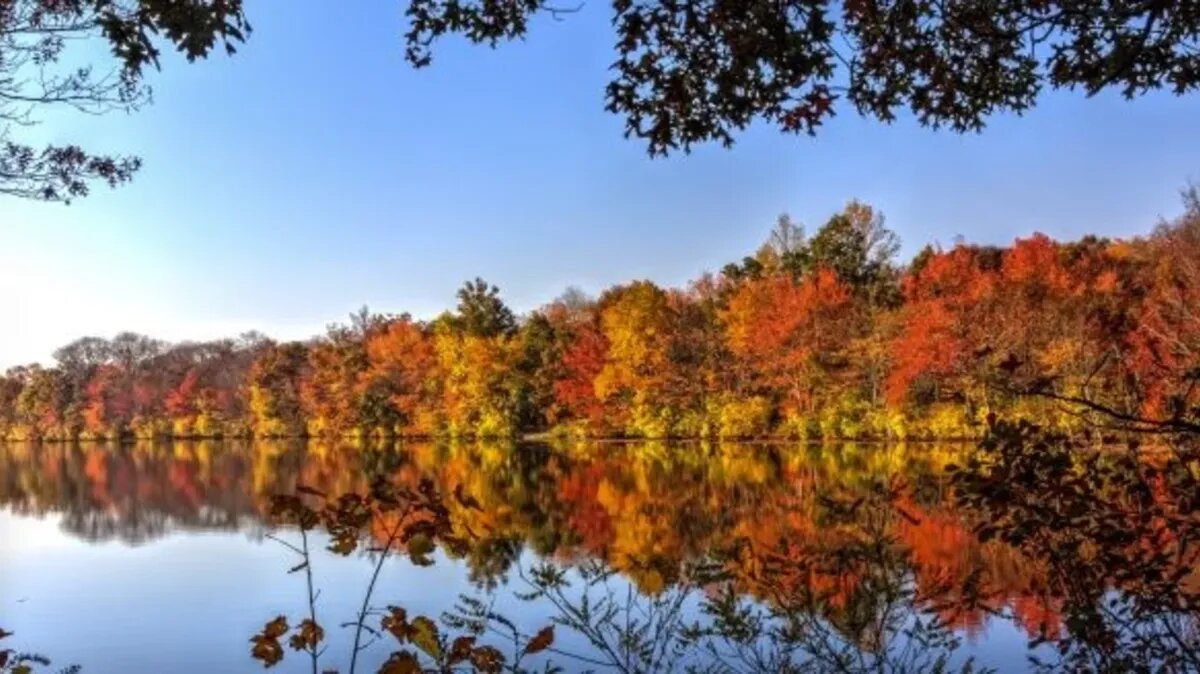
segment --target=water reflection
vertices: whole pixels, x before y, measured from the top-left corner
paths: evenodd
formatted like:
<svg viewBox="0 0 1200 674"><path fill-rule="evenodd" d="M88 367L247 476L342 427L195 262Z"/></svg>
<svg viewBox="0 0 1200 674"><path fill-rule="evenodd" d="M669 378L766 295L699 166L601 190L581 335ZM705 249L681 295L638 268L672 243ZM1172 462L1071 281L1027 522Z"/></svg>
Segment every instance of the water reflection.
<svg viewBox="0 0 1200 674"><path fill-rule="evenodd" d="M444 622L483 644L508 628L470 603L502 593L531 599L529 611L581 635L581 651L558 655L572 672L596 658L622 671L708 670L717 671L922 671L973 666L961 645L988 640L996 623L1017 625L1046 666L1118 671L1143 668L1198 672L1196 542L1200 537L1197 465L1189 453L1085 452L1062 439L1031 438L1027 430L1003 429L981 450L975 447L606 444L588 445L421 444L362 448L313 443L178 443L171 445L0 445L0 503L22 516L61 513L63 530L86 540L147 544L167 534L198 530L243 530L262 537L271 529L273 497L306 488L331 496L369 494L382 483L416 494L426 484L446 512L436 535L451 563L464 565L474 588L466 600L444 596ZM358 531L377 559L381 548L379 522L359 521ZM612 631L630 616L643 616L645 643ZM528 641L541 628L506 615ZM586 621L578 613L585 596L592 612ZM379 597L381 611L398 592ZM358 594L361 588L325 588ZM293 529L279 536L297 542ZM1004 654L1024 662L1025 652Z"/></svg>

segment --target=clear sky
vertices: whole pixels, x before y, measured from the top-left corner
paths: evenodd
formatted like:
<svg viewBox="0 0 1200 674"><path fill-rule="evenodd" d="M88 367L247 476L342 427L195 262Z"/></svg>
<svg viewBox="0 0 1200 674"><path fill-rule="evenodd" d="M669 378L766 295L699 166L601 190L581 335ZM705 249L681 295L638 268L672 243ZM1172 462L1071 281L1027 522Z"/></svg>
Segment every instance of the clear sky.
<svg viewBox="0 0 1200 674"><path fill-rule="evenodd" d="M643 277L674 286L754 250L782 211L813 228L852 197L881 208L910 255L927 242L951 243L959 234L972 241L1002 243L1038 230L1062 240L1088 233L1134 235L1179 211L1178 191L1189 178L1200 178L1200 99L1153 95L1129 104L1115 96L1049 95L1027 116L995 118L985 134L963 136L923 129L908 119L886 127L845 112L815 138L785 136L764 125L749 130L732 151L713 146L665 159L648 159L640 142L622 139L622 120L603 111L603 89L613 55L606 3L596 0L563 22L539 21L528 40L492 50L449 40L439 45L432 68L414 72L402 60L402 2L249 3L254 35L239 53L190 66L174 61L152 79L156 104L132 116L55 116L38 130L45 138L142 155L145 166L133 184L113 192L104 188L68 207L0 198L0 367L47 358L54 348L79 336L130 329L173 340L233 335L252 327L281 338L307 337L365 303L375 310L429 316L453 304L455 288L477 274L500 286L507 302L520 312L539 306L573 284L593 293L610 284Z"/></svg>

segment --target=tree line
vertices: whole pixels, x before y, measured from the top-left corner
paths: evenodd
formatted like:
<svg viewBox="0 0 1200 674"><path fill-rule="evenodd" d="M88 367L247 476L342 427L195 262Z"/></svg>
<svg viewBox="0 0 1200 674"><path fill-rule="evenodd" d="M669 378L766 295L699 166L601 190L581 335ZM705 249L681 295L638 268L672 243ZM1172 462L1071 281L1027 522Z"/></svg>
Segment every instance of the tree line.
<svg viewBox="0 0 1200 674"><path fill-rule="evenodd" d="M873 207L853 201L810 235L783 215L759 251L677 289L642 280L611 287L594 299L575 289L528 315L518 316L502 301L497 288L477 278L459 289L457 307L431 320L361 311L309 341L277 342L255 332L225 340L171 344L133 333L78 340L54 352L56 364L13 367L0 377L0 436L15 440L323 436L511 436L532 431L611 437L762 437L914 439L976 437L989 413L1030 420L1071 433L1095 427L1088 415L1098 408L1134 419L1169 421L1195 415L1200 398L1200 201L1191 189L1184 214L1141 237L1058 242L1038 233L1003 247L958 243L947 249L928 245L907 264L897 262L898 240Z"/></svg>

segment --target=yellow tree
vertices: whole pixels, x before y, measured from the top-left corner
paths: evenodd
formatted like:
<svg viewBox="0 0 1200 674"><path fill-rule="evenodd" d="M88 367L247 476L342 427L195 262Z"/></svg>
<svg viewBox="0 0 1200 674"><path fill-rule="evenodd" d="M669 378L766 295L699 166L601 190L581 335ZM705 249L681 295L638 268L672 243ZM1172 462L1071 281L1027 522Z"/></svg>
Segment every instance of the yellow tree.
<svg viewBox="0 0 1200 674"><path fill-rule="evenodd" d="M302 343L266 344L250 370L248 382L252 431L259 437L298 436L304 434L306 425L300 402L300 388L307 366L307 350Z"/></svg>
<svg viewBox="0 0 1200 674"><path fill-rule="evenodd" d="M605 363L593 381L597 397L604 401L611 412L619 415L630 433L649 437L662 437L671 434L678 411L671 408L664 398L671 364L669 354L673 311L667 293L649 281L639 281L609 290L600 299L600 326L608 345Z"/></svg>
<svg viewBox="0 0 1200 674"><path fill-rule="evenodd" d="M440 394L442 427L452 436L506 436L516 433L518 411L516 398L519 386L515 364L519 355L516 340L505 335L486 337L460 332L448 321L439 320L432 331L436 364L436 379Z"/></svg>

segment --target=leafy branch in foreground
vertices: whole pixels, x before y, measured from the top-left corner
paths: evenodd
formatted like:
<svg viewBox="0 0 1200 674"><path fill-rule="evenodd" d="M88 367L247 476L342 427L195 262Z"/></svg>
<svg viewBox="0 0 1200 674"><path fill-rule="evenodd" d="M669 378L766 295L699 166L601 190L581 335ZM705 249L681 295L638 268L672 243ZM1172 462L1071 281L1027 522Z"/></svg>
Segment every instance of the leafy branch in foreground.
<svg viewBox="0 0 1200 674"><path fill-rule="evenodd" d="M1022 0L939 2L802 0L787 2L756 0L694 2L612 0L616 58L606 93L606 109L625 118L626 135L646 142L650 155L659 155L713 141L728 145L755 120L763 120L784 132L812 134L839 111L846 110L887 123L906 111L924 125L961 132L982 130L991 115L1029 110L1046 89L1084 90L1089 96L1112 89L1129 98L1162 88L1180 95L1193 93L1200 84L1200 16L1193 3L1135 2L1112 0L1053 2ZM537 14L557 17L576 8L542 0L502 3L449 0L412 0L407 11L412 24L406 36L408 61L418 67L430 64L432 43L444 35L459 35L472 42L488 45L524 37Z"/></svg>
<svg viewBox="0 0 1200 674"><path fill-rule="evenodd" d="M1200 595L1193 578L1200 561L1200 457L1194 436L1177 438L1171 446L1144 447L1135 441L1124 447L1093 448L1025 422L1015 423L992 420L989 434L964 466L951 469L958 501L978 517L975 533L982 541L996 539L1024 553L1047 572L1042 592L1062 611L1065 630L1035 639L1034 645L1053 638L1061 661L1033 663L1046 670L1200 672Z"/></svg>
<svg viewBox="0 0 1200 674"><path fill-rule="evenodd" d="M17 131L39 124L41 115L52 109L67 109L91 115L134 111L151 101L151 91L144 81L145 68L160 66L161 44L168 43L191 61L208 56L219 44L230 54L251 31L242 9L242 0L179 2L172 0L0 0L0 195L64 202L87 195L94 182L116 186L128 182L142 165L138 157L96 154L72 144L36 147L13 138ZM109 47L114 63L106 69L89 63L73 65L89 44L100 42Z"/></svg>
<svg viewBox="0 0 1200 674"><path fill-rule="evenodd" d="M760 119L787 133L813 133L844 109L888 124L906 112L923 125L963 132L982 130L994 114L1026 112L1046 89L1084 90L1089 96L1111 90L1131 99L1156 90L1192 95L1200 85L1200 14L1191 2L1130 2L1125 0L948 2L753 0L699 2L611 0L615 58L613 79L605 87L605 109L624 118L626 136L642 140L653 157L711 142L732 145L738 134ZM136 158L92 154L74 145L35 147L11 139L15 130L36 123L42 109L65 107L92 114L136 109L150 99L143 82L144 67L160 65L160 43L166 42L192 60L208 56L219 45L232 54L251 31L240 0L3 0L0 4L0 193L61 202L86 195L92 182L125 183L141 165ZM584 8L541 0L478 2L465 0L408 0L405 58L417 69L431 64L433 42L450 34L489 46L524 38L539 15L559 19ZM117 65L98 76L90 64L74 70L63 65L67 46L89 40L106 42Z"/></svg>
<svg viewBox="0 0 1200 674"><path fill-rule="evenodd" d="M902 570L903 560L885 530L876 504L844 503L832 497L825 503L830 525L862 532L831 547L820 546L790 563L801 575L842 572L829 570L845 564L871 572L862 585L864 611L846 612L833 606L824 594L807 592L788 582L789 573L768 559L754 600L736 587L728 558L684 562L670 585L646 590L601 560L587 560L568 565L545 561L517 571L524 588L514 592L515 598L550 612L551 625L529 630L515 615L497 612L495 596L460 596L457 604L439 618L444 628L429 616L412 616L400 604L374 605L379 572L389 555L407 555L416 565L428 564L433 545L441 544L460 555L467 544L453 535L441 496L426 482L413 491L377 481L366 495L348 494L333 498L303 486L299 495L275 498L275 514L301 531L298 544L271 535L300 558L291 571L311 573L313 561L307 533L319 527L329 536L328 550L346 556L365 544L374 566L359 613L342 626L353 630L349 672L359 668L359 654L377 642L394 638L400 646L381 666L380 672L531 672L527 658L545 652L536 662L538 671L615 671L625 673L702 672L706 673L874 670L887 672L950 671L958 640L943 621L920 615L920 600ZM286 647L309 654L313 671L319 671L325 635L317 614L317 595L309 589L309 614L294 626L281 614L252 638L252 655L269 667L284 659ZM557 644L556 629L582 639L583 647ZM962 671L974 670L968 658Z"/></svg>
<svg viewBox="0 0 1200 674"><path fill-rule="evenodd" d="M10 648L0 648L0 674L33 674L35 667L49 667L52 663L47 657L37 654L20 652ZM58 670L59 674L77 674L80 670L80 666L72 665ZM0 627L0 642L14 635Z"/></svg>
<svg viewBox="0 0 1200 674"><path fill-rule="evenodd" d="M407 611L398 605L379 607L372 604L382 569L389 558L404 554L415 566L432 566L431 554L438 544L460 551L465 544L453 535L448 512L430 480L423 480L416 489L398 486L379 478L365 495L350 493L332 498L311 487L298 487L298 494L274 497L271 512L280 522L294 525L300 532L299 546L273 534L271 538L296 554L300 561L288 573L305 572L309 614L293 627L283 614L266 623L260 632L251 637L251 656L271 668L286 655L281 640L286 637L290 649L308 654L312 672L337 670L319 669L324 650L325 630L318 620L319 591L313 588L313 554L309 544L310 532L320 527L329 538L328 551L345 557L363 548L373 561L371 575L358 613L341 627L353 628L353 643L350 653L349 674L357 672L360 654L389 634L403 648L392 653L377 671L381 674L403 674L428 671L451 672L465 668L487 674L524 671L519 668L522 657L543 651L553 642L553 629L542 630L528 639L515 641L511 663L497 647L476 643L476 637L469 635L454 637L442 633L433 619L422 615L409 618ZM319 501L315 508L307 504L311 500Z"/></svg>
<svg viewBox="0 0 1200 674"><path fill-rule="evenodd" d="M973 672L979 670L969 656L956 664L954 656L961 643L948 624L936 616L921 615L925 605L909 579L895 541L878 530L860 528L864 521L881 524L883 499L843 501L833 494L825 504L832 526L853 526L862 535L830 547L815 545L803 555L777 560L765 559L752 598L729 571L739 545L734 542L733 556L683 563L676 581L664 588L643 590L603 561L587 560L566 567L545 560L518 574L527 589L515 593L520 600L550 607L553 623L584 639L590 648L586 653L551 648L560 661L579 668L628 674L682 672L702 674L821 672ZM465 596L447 617L449 623L477 634L520 635L520 630L509 617L497 614L487 600ZM789 582L795 576L853 574L862 569L869 577L856 576L862 581L858 610L847 610L824 591Z"/></svg>

